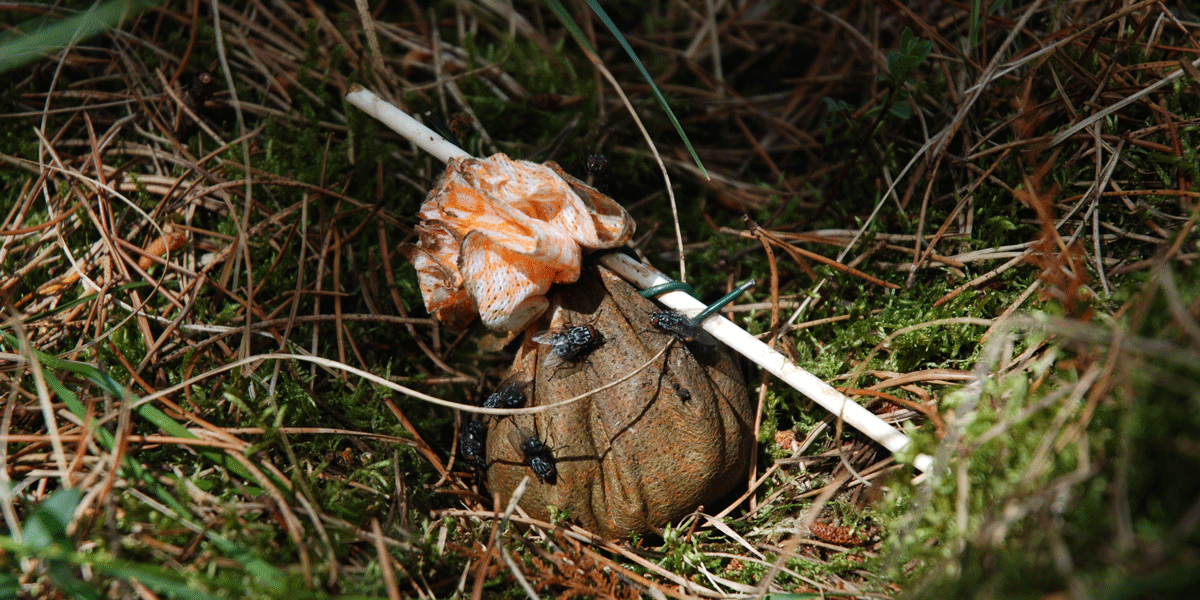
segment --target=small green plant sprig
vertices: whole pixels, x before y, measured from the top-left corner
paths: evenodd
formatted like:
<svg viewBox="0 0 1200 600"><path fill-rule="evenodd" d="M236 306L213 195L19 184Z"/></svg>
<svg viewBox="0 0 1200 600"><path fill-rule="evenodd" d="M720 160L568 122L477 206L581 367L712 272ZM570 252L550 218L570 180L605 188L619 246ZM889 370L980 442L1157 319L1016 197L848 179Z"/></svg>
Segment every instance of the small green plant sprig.
<svg viewBox="0 0 1200 600"><path fill-rule="evenodd" d="M891 78L894 82L907 80L909 74L927 59L933 47L932 41L916 38L910 28L905 27L901 34L898 50L890 51L887 56L888 76L879 75L880 80Z"/></svg>
<svg viewBox="0 0 1200 600"><path fill-rule="evenodd" d="M916 37L907 26L902 32L897 50L889 51L886 58L887 73L877 75L876 80L880 82L887 82L891 88L888 97L879 105L866 112L865 117L875 119L868 129L868 137L877 130L885 113L905 121L912 117L912 111L907 101L911 95L909 89L919 84L911 75L927 59L933 48L933 42ZM838 115L845 118L857 111L847 102L827 97L822 100L831 118ZM826 131L833 129L827 125Z"/></svg>

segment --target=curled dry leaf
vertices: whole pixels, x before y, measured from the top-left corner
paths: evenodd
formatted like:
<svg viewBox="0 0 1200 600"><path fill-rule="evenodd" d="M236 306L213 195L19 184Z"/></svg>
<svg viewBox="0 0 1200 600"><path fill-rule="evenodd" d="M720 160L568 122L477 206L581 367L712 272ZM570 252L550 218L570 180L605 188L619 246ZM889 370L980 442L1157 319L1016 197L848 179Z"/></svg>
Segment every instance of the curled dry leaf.
<svg viewBox="0 0 1200 600"><path fill-rule="evenodd" d="M870 536L861 533L850 527L832 525L818 522L814 522L809 527L811 533L813 537L830 544L845 546L861 546L867 544L870 540Z"/></svg>
<svg viewBox="0 0 1200 600"><path fill-rule="evenodd" d="M631 239L635 225L626 211L613 200L567 174L552 161L542 165L497 154L485 159L473 158L451 159L440 181L421 206L418 244L401 248L415 267L427 309L450 327L463 327L478 313L490 329L517 333L544 312L548 304L545 295L553 283L571 283L579 279L581 260L586 250L613 248Z"/></svg>
<svg viewBox="0 0 1200 600"><path fill-rule="evenodd" d="M512 431L536 434L551 450L557 476L554 481L531 481L519 505L534 518L550 520L550 506L557 506L570 520L611 539L653 530L685 516L701 505L711 507L737 485L743 484L752 449L754 412L739 367L723 347L681 343L673 333L648 330L647 318L657 307L636 293L628 283L603 269L587 267L577 284L556 287L550 295L551 308L538 325L549 329L592 325L606 340L569 369L558 363L550 345L537 343L530 328L512 368L512 377L531 382L527 406L552 404L583 394L637 371L634 377L579 401L548 412L502 418L488 431L487 456L489 489L506 503L524 477L535 476L520 447L509 440ZM665 353L654 359L670 343Z"/></svg>
<svg viewBox="0 0 1200 600"><path fill-rule="evenodd" d="M782 431L776 431L774 438L776 443L785 451L794 453L800 450L800 442L793 431L787 430Z"/></svg>
<svg viewBox="0 0 1200 600"><path fill-rule="evenodd" d="M156 261L149 256L153 256L162 258L186 245L188 238L186 233L176 231L169 225L164 228L164 236L157 238L147 245L145 249L147 256L143 256L139 259L138 264L141 269L146 270L156 264Z"/></svg>

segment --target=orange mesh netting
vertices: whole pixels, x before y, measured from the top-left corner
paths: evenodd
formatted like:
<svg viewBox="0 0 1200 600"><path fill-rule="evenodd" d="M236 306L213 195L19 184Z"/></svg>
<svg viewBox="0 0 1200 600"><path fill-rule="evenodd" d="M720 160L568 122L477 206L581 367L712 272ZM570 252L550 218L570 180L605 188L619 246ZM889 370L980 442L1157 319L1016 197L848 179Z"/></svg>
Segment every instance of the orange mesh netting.
<svg viewBox="0 0 1200 600"><path fill-rule="evenodd" d="M415 267L427 309L450 327L464 327L477 312L489 329L518 332L543 313L548 305L545 295L552 283L572 283L579 278L583 251L616 247L631 239L635 225L626 211L616 202L563 172L558 165L550 161L542 165L497 154L487 158L452 158L438 184L422 205L417 244L401 248Z"/></svg>

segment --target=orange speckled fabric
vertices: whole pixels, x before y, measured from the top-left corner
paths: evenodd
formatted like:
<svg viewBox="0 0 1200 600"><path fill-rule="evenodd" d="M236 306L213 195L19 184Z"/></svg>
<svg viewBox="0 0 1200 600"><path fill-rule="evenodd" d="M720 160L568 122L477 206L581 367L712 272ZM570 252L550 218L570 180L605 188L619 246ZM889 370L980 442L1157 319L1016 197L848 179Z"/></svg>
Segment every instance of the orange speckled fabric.
<svg viewBox="0 0 1200 600"><path fill-rule="evenodd" d="M589 250L613 248L630 240L635 225L626 211L611 199L563 172L556 163L537 164L496 154L488 158L451 159L436 188L432 190L419 211L423 221L416 227L420 242L402 249L415 267L427 309L449 327L464 327L477 313L488 328L517 333L543 313L548 304L544 296L553 283L573 283L579 278L582 256Z"/></svg>

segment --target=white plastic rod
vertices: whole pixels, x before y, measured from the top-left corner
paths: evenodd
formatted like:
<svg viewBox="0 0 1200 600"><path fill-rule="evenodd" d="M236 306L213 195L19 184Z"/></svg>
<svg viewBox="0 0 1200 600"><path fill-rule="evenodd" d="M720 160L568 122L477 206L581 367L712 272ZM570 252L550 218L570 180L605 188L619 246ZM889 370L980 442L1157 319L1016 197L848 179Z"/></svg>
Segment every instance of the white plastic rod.
<svg viewBox="0 0 1200 600"><path fill-rule="evenodd" d="M791 361L724 317L712 315L701 324L713 336L796 389L856 429L895 454L911 445L911 440L901 432L816 377L797 366ZM355 85L347 95L347 100L426 151L445 162L452 158L469 157L467 153L413 118L368 90ZM610 253L600 258L603 264L641 289L645 289L673 281L660 272L619 253ZM675 291L658 296L659 301L689 317L694 316L707 306L687 293ZM932 468L933 458L922 453L915 458L914 464L922 473Z"/></svg>
<svg viewBox="0 0 1200 600"><path fill-rule="evenodd" d="M380 98L372 92L355 84L346 96L346 100L366 113L388 126L407 139L443 162L448 162L453 158L463 158L471 156L460 148L395 106Z"/></svg>

